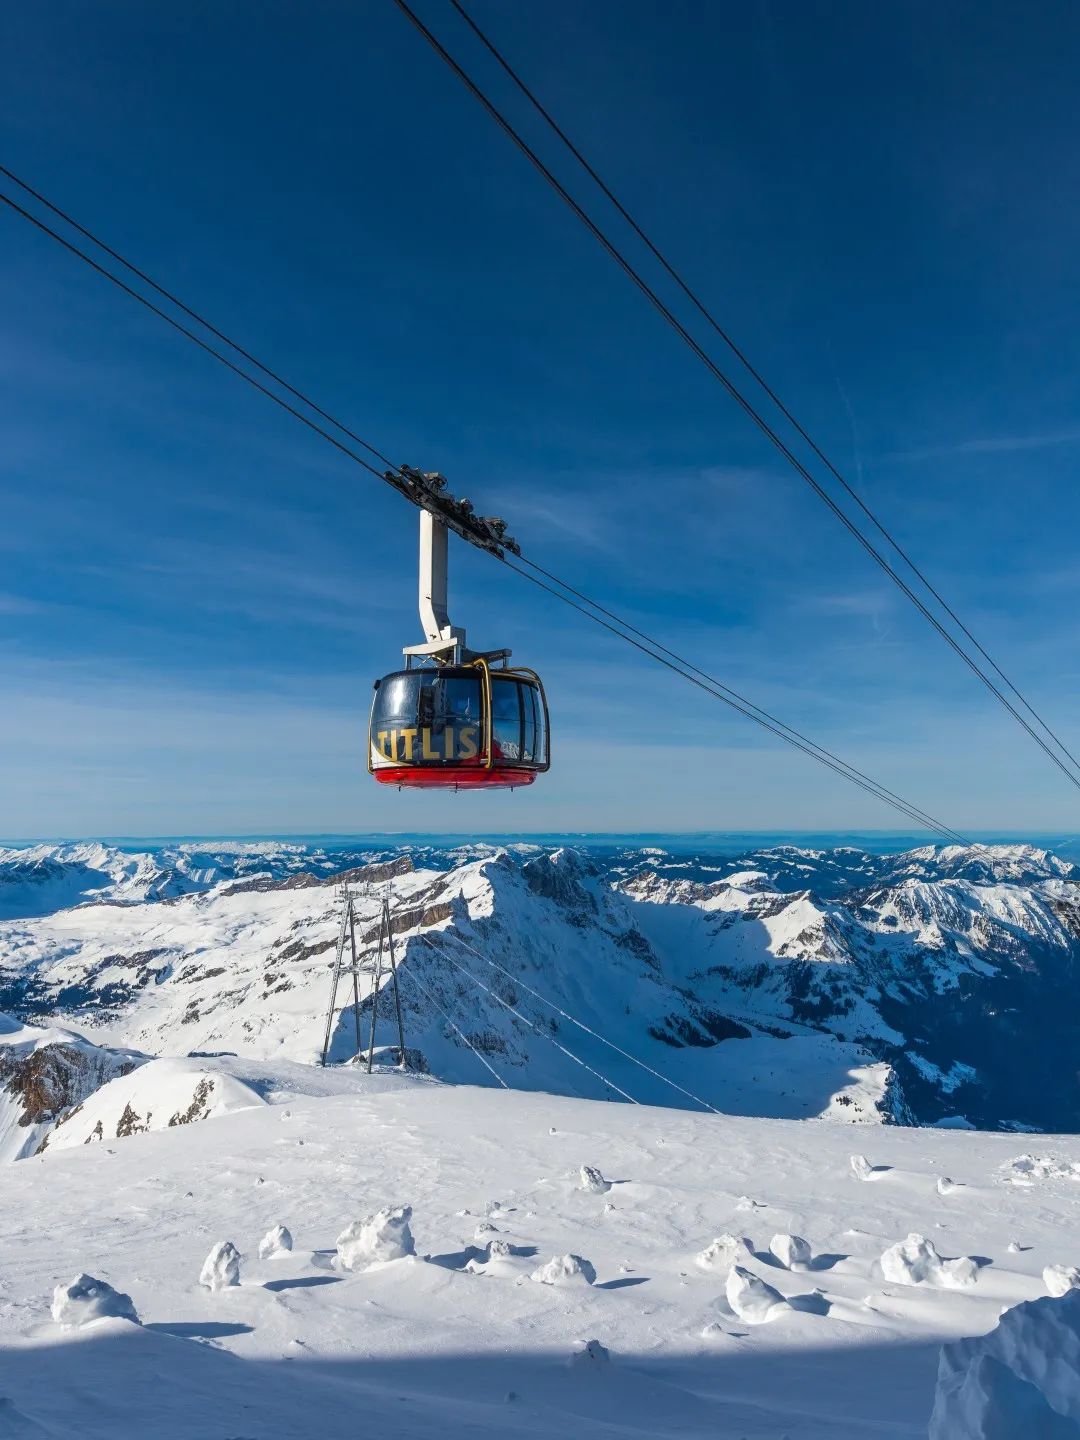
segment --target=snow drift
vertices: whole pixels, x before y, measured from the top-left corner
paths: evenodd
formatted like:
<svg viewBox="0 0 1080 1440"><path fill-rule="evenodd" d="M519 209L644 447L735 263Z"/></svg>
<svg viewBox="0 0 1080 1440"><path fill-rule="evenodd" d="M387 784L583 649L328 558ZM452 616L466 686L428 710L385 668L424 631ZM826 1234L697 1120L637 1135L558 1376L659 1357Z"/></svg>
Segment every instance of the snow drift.
<svg viewBox="0 0 1080 1440"><path fill-rule="evenodd" d="M1080 1290L1032 1301L1008 1309L990 1334L946 1344L941 1351L938 1385L928 1440L1076 1440L1080 1433Z"/></svg>

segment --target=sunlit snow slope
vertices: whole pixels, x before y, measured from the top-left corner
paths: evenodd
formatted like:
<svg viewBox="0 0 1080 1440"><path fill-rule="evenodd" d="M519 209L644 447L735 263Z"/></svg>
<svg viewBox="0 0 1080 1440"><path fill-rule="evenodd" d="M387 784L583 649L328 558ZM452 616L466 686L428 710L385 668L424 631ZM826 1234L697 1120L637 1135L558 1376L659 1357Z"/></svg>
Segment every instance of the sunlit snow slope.
<svg viewBox="0 0 1080 1440"><path fill-rule="evenodd" d="M291 1440L391 1433L405 1440L486 1436L741 1437L751 1440L915 1440L927 1436L941 1340L990 1331L1002 1308L1044 1294L1043 1267L1077 1261L1080 1140L1042 1137L1029 1154L1015 1137L730 1118L382 1077L352 1077L350 1093L282 1098L198 1124L45 1154L8 1168L0 1194L6 1258L0 1291L0 1433L36 1437ZM415 1256L350 1271L335 1262L335 1242L351 1221L409 1204ZM144 1326L113 1320L65 1331L48 1317L53 1287L85 1271L130 1295ZM975 1256L967 1284L886 1282L880 1257L913 1230L929 1239L945 1261ZM777 1295L757 1320L735 1314L715 1238L734 1236L743 1270ZM240 1249L240 1285L214 1294L197 1283L207 1252L224 1239ZM809 1242L809 1264L788 1270L769 1251L774 1236L794 1233ZM293 1232L291 1255L259 1261L258 1240L278 1222ZM556 1287L531 1278L563 1255L579 1256L583 1270ZM855 1136L868 1152L863 1180L850 1165ZM608 1188L583 1187L581 1166L597 1168Z"/></svg>

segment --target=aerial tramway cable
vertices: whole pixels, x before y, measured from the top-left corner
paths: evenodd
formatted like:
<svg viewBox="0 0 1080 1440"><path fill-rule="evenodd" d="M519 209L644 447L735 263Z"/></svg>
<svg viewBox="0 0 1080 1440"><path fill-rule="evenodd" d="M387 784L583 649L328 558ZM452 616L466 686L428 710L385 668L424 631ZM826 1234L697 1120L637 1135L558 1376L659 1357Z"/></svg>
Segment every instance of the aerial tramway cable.
<svg viewBox="0 0 1080 1440"><path fill-rule="evenodd" d="M244 348L97 236L4 165L0 164L0 173L113 259L187 316L195 321L294 397L308 406L311 410L392 469L398 469L389 458ZM29 219L34 220L26 211L20 211Z"/></svg>
<svg viewBox="0 0 1080 1440"><path fill-rule="evenodd" d="M1000 667L895 537L871 509L796 417L679 271L637 221L491 39L458 0L448 1L515 85L539 114L714 332L724 343L783 416L959 629L1073 765L1080 768L1080 762Z"/></svg>
<svg viewBox="0 0 1080 1440"><path fill-rule="evenodd" d="M506 117L404 0L394 0L395 4L571 210L737 404L864 549L915 606L923 616L1075 787L1080 790L1080 774L1060 758L1042 738L914 591L775 430L691 334L656 291L570 193ZM1077 763L1055 736L1055 741L1075 767Z"/></svg>
<svg viewBox="0 0 1080 1440"><path fill-rule="evenodd" d="M499 556L508 567L659 663L912 820L958 843L968 843L962 835L898 796L710 676L530 560L520 557L537 575ZM390 465L385 473L239 365L18 202L0 190L0 201L232 372L369 473L404 493L401 483L403 467ZM276 373L131 262L3 166L0 170L37 200L187 315L332 425L382 460L385 456Z"/></svg>
<svg viewBox="0 0 1080 1440"><path fill-rule="evenodd" d="M532 1031L546 1039L557 1049L629 1103L637 1105L641 1104L635 1098L556 1040L553 1035L537 1026L513 1006L456 961L443 949L436 946L426 934L418 934L419 938L435 953L467 977L480 989L515 1016Z"/></svg>
<svg viewBox="0 0 1080 1440"><path fill-rule="evenodd" d="M560 1016L654 1077L660 1080L709 1111L718 1114L723 1113L709 1102L679 1084L613 1042L600 1032L580 1021L558 1005L528 985L518 976L470 944L456 931L450 932L458 943L507 977L510 981L556 1012Z"/></svg>
<svg viewBox="0 0 1080 1440"><path fill-rule="evenodd" d="M439 1004L411 969L403 967L403 971L422 993L450 1027L492 1075L502 1088L509 1090L510 1086L481 1053L464 1032L460 1029Z"/></svg>

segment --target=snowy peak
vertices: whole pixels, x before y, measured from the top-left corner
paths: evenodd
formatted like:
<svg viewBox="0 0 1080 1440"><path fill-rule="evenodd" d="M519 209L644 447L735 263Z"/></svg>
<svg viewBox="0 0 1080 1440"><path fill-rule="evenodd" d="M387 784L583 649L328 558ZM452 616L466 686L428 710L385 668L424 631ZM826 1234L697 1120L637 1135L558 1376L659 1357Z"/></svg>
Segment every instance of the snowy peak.
<svg viewBox="0 0 1080 1440"><path fill-rule="evenodd" d="M1029 885L1053 879L1080 880L1080 868L1044 849L1028 845L924 846L890 858L891 863L880 871L894 882L906 877L966 880L978 885L990 885L1002 883Z"/></svg>

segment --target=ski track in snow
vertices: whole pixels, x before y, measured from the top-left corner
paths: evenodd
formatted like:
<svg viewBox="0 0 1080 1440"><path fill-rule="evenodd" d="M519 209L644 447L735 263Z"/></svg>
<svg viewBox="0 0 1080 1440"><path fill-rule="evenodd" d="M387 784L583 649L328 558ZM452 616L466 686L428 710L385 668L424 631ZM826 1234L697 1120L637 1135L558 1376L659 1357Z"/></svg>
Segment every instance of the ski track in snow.
<svg viewBox="0 0 1080 1440"><path fill-rule="evenodd" d="M927 1434L941 1342L992 1330L1002 1308L1044 1294L1042 1268L1080 1256L1076 1183L1050 1172L1029 1188L1005 1183L1017 1137L893 1128L873 1132L874 1185L860 1184L850 1170L850 1131L822 1122L768 1121L440 1084L429 1079L351 1075L348 1093L303 1095L222 1115L212 1122L53 1152L5 1168L0 1203L6 1242L0 1280L0 1434L113 1440L154 1435L157 1440L335 1440L371 1429L401 1437L616 1436L746 1437L750 1440L912 1440ZM976 1282L959 1290L884 1282L879 1256L913 1230L930 1237L943 1258L976 1256ZM739 1321L725 1299L726 1268L704 1269L694 1258L723 1233L750 1234L738 1262L785 1298L762 1324ZM335 1240L353 1222L407 1205L416 1254L345 1270L334 1261ZM64 1331L49 1318L53 1288L84 1272L130 1295L143 1327L112 1319ZM227 1238L241 1250L240 1283L213 1293L198 1282L208 1251ZM595 1268L595 1284L529 1284L536 1268L571 1253ZM805 1236L812 1254L806 1268L787 1270L768 1249L775 1234ZM258 1241L279 1222L292 1231L293 1251L260 1261ZM1080 1160L1080 1138L1044 1137L1063 1164ZM599 1166L611 1189L601 1194L581 1188L582 1165ZM946 1173L960 1188L942 1198L935 1181Z"/></svg>

